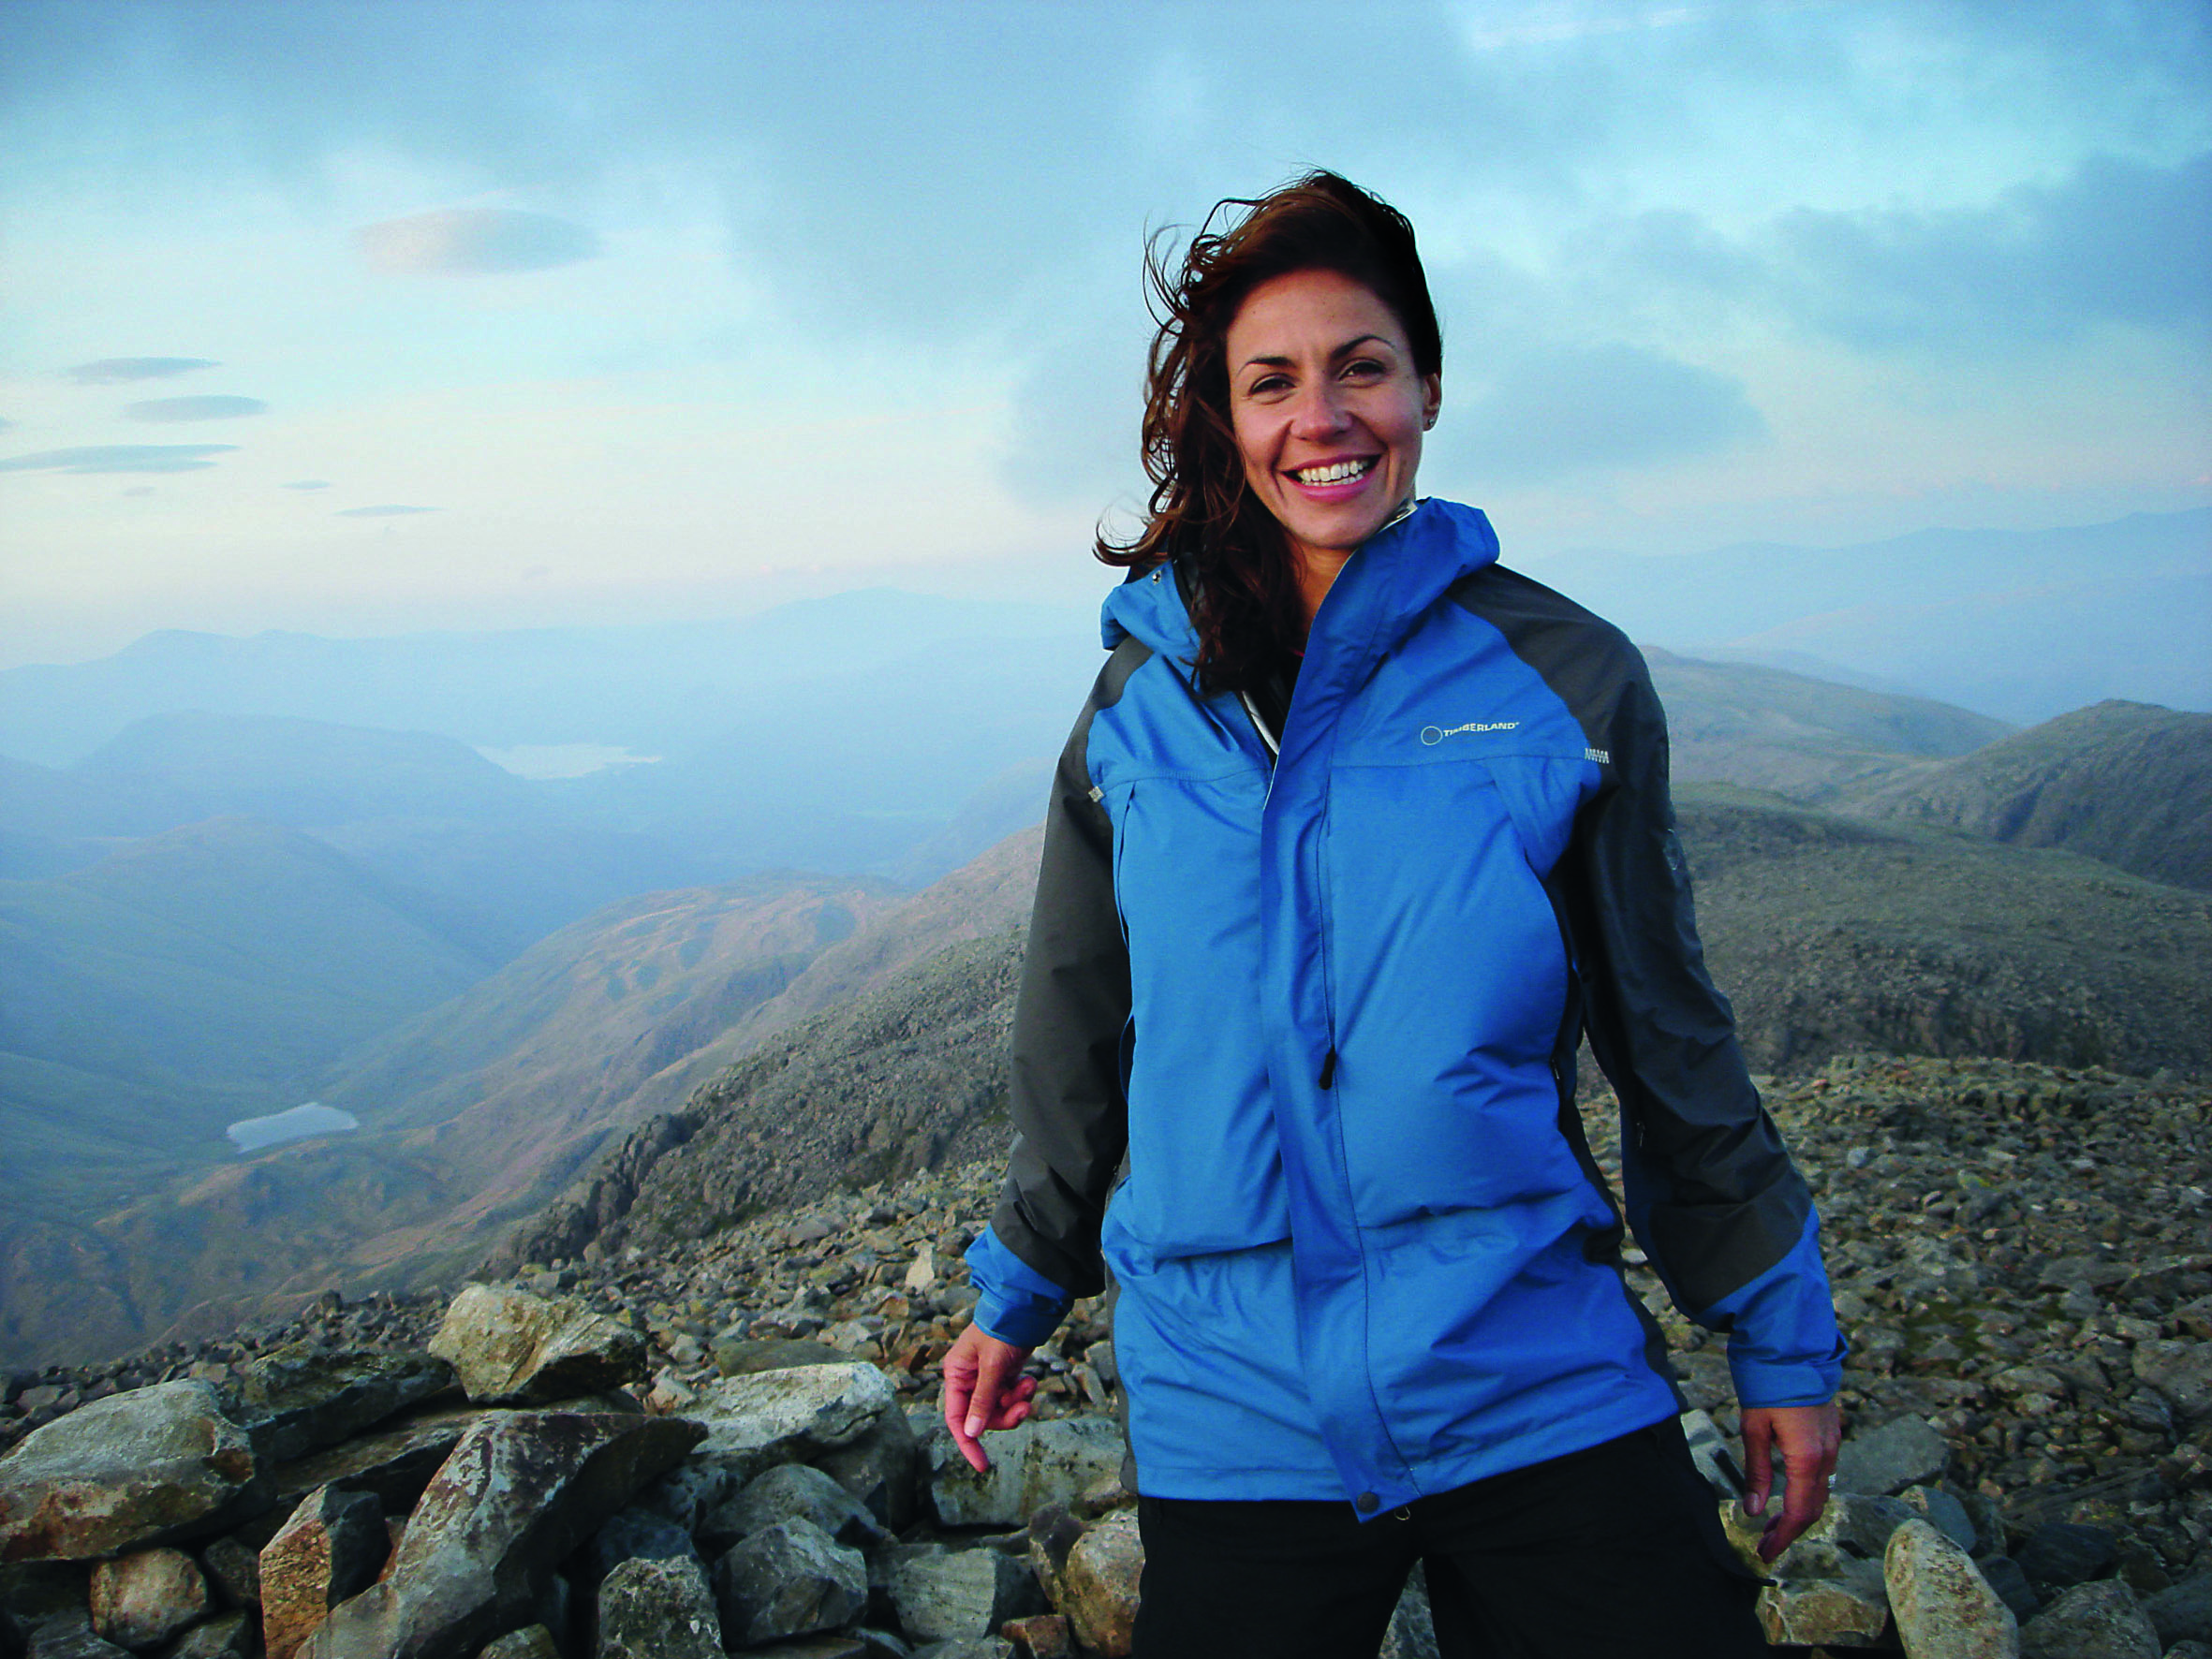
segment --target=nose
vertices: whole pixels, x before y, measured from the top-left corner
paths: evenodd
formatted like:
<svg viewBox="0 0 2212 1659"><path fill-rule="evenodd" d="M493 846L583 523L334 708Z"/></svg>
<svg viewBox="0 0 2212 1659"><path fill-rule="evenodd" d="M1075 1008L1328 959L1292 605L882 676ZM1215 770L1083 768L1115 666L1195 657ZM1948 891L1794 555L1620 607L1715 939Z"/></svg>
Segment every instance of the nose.
<svg viewBox="0 0 2212 1659"><path fill-rule="evenodd" d="M1324 377L1301 390L1291 413L1292 434L1305 439L1325 438L1342 433L1349 419L1340 390L1330 377Z"/></svg>

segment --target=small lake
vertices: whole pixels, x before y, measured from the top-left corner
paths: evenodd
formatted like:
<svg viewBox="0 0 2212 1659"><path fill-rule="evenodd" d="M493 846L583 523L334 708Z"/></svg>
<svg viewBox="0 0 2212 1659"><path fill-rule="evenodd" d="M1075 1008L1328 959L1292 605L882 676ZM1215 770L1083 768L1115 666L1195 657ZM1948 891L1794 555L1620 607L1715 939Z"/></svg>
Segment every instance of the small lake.
<svg viewBox="0 0 2212 1659"><path fill-rule="evenodd" d="M282 1112L240 1121L228 1125L227 1134L243 1154L301 1138L357 1129L359 1120L351 1113L310 1101Z"/></svg>
<svg viewBox="0 0 2212 1659"><path fill-rule="evenodd" d="M478 753L511 773L535 781L580 777L612 767L654 764L660 756L635 754L624 747L592 743L566 743L494 748L479 747Z"/></svg>

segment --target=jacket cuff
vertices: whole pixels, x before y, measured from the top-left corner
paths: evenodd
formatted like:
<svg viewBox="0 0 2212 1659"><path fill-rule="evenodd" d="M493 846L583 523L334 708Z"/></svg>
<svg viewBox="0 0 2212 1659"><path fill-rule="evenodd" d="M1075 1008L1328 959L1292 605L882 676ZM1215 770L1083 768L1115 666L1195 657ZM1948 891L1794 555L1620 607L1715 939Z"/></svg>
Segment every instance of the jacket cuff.
<svg viewBox="0 0 2212 1659"><path fill-rule="evenodd" d="M1730 1332L1728 1358L1739 1407L1762 1407L1821 1404L1835 1398L1840 1387L1843 1359L1848 1350L1836 1322L1829 1285L1819 1251L1817 1212L1808 1211L1798 1243L1774 1267L1695 1316L1700 1324Z"/></svg>
<svg viewBox="0 0 2212 1659"><path fill-rule="evenodd" d="M988 1226L964 1255L980 1299L974 1313L974 1322L988 1335L1017 1347L1036 1348L1053 1334L1072 1306L1075 1297L1028 1266L1004 1244Z"/></svg>

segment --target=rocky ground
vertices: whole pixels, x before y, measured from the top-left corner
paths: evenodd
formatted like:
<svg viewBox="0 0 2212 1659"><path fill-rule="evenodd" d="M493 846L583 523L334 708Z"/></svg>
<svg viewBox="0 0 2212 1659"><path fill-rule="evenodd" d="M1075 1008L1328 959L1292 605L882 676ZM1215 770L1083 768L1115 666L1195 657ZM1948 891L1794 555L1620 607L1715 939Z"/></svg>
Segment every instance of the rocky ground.
<svg viewBox="0 0 2212 1659"><path fill-rule="evenodd" d="M1880 1586L1845 1607L1907 1520L1921 1516L1969 1546L2017 1619L2028 1654L2191 1654L2212 1626L2212 1090L2174 1079L1988 1061L1850 1056L1769 1090L1769 1102L1818 1196L1836 1299L1854 1349L1846 1374L1847 1462L1836 1522L1768 1593L1770 1632L1806 1650L1895 1645L1910 1609L1893 1572L1886 1619ZM733 1379L795 1358L869 1361L925 1431L937 1395L934 1363L966 1322L972 1299L959 1255L991 1212L998 1172L984 1163L921 1174L755 1218L710 1240L653 1249L631 1246L521 1267L511 1286L569 1300L642 1339L647 1360L627 1392L653 1416L711 1415ZM99 1368L14 1376L6 1383L0 1446L123 1390L191 1378L235 1392L279 1349L420 1351L448 1316L449 1295L324 1301L294 1321ZM1113 1345L1099 1309L1086 1303L1038 1358L1040 1417L1094 1420L1113 1398ZM1733 1432L1722 1343L1676 1315L1632 1251L1630 1280L1667 1329L1688 1403ZM1601 1164L1613 1158L1612 1100L1599 1092L1585 1109ZM907 1543L942 1534L946 1517L925 1509ZM1025 1554L1051 1588L1052 1548ZM1091 1492L1092 1513L1113 1513L1113 1493Z"/></svg>

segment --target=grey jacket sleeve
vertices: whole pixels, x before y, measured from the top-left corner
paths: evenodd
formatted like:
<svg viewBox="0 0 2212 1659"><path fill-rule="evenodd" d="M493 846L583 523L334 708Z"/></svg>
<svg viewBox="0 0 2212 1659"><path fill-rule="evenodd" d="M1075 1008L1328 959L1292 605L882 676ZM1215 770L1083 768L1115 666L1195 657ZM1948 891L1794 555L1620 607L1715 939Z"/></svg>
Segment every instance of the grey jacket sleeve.
<svg viewBox="0 0 2212 1659"><path fill-rule="evenodd" d="M1792 1256L1807 1234L1810 1197L1747 1076L1729 1004L1709 978L1697 935L1688 870L1673 824L1665 718L1639 653L1620 640L1619 674L1608 690L1593 743L1607 752L1607 782L1579 815L1561 886L1583 971L1588 1040L1621 1102L1623 1177L1630 1221L1681 1306L1694 1315L1713 1308ZM1833 1325L1818 1343L1834 1347Z"/></svg>
<svg viewBox="0 0 2212 1659"><path fill-rule="evenodd" d="M1029 1270L1070 1297L1096 1294L1105 1284L1099 1240L1106 1200L1127 1149L1121 1046L1131 1006L1128 959L1113 889L1112 824L1092 792L1085 750L1097 711L1117 700L1122 684L1151 653L1128 640L1109 659L1061 756L1049 801L1041 864L1014 1020L1010 1069L1010 1108L1014 1131L1010 1173L991 1225L995 1241Z"/></svg>

